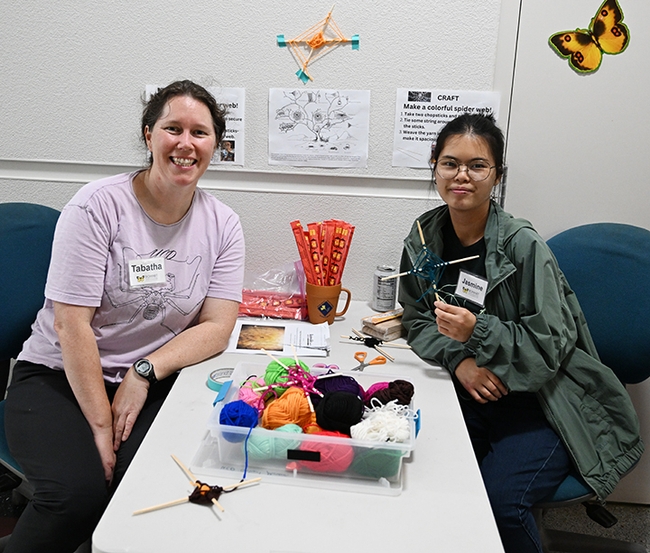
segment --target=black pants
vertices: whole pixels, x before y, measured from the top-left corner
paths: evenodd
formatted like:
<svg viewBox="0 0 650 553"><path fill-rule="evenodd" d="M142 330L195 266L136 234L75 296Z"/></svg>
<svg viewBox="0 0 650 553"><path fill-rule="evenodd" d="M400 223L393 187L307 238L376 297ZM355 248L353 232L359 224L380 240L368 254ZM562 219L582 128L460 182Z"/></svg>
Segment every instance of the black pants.
<svg viewBox="0 0 650 553"><path fill-rule="evenodd" d="M111 495L120 481L174 382L174 377L168 378L151 387L148 397L129 438L118 449L113 481L109 489L106 483L100 457L89 425L81 411L64 373L30 363L18 362L15 367L5 406L5 428L10 450L35 490L33 498L20 517L5 551L9 553L70 553L90 537L104 510ZM112 401L117 387L107 386L108 399Z"/></svg>

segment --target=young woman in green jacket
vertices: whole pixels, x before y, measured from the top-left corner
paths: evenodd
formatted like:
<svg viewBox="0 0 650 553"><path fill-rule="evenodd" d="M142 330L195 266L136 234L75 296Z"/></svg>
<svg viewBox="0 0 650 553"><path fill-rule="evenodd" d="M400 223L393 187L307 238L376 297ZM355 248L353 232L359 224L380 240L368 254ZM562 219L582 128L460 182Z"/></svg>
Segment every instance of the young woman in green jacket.
<svg viewBox="0 0 650 553"><path fill-rule="evenodd" d="M447 267L434 285L420 273L401 277L399 298L409 342L418 355L450 370L506 553L543 552L531 507L552 493L574 467L601 499L610 493L622 475L637 462L643 450L637 418L627 393L611 370L601 364L577 300L547 245L527 221L513 218L490 199L503 174L504 137L490 116L464 114L448 123L440 133L432 154L433 179L444 205L420 216L405 241L401 271L406 272L417 266L424 241L428 251L446 261L470 259Z"/></svg>

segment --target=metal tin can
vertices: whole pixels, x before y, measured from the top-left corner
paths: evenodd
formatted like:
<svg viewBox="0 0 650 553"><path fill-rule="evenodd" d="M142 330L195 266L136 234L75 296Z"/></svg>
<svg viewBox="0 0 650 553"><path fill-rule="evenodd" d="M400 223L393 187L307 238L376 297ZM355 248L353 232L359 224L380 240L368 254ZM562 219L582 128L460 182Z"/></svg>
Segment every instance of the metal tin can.
<svg viewBox="0 0 650 553"><path fill-rule="evenodd" d="M396 274L395 267L384 265L380 265L374 273L373 286L373 297L371 306L375 311L384 312L393 310L395 306L397 287L397 278L382 280L385 277Z"/></svg>

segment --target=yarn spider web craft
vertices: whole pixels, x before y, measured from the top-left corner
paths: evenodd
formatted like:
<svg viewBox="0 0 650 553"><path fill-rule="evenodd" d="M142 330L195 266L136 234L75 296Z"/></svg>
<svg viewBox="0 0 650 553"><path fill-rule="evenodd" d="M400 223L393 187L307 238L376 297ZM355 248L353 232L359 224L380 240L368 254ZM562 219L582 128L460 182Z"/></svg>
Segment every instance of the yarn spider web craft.
<svg viewBox="0 0 650 553"><path fill-rule="evenodd" d="M433 291L437 300L443 302L438 293L437 283L439 282L447 265L455 264L478 258L479 254L447 262L429 250L426 245L420 223L416 221L420 237L422 248L420 252L413 263L413 267L408 271L382 278L382 280L388 280L402 276L411 275L421 278L430 283L429 286L417 301L421 301L424 296Z"/></svg>
<svg viewBox="0 0 650 553"><path fill-rule="evenodd" d="M279 47L288 47L301 68L295 73L303 83L313 80L307 70L309 65L333 49L345 43L351 43L353 50L359 50L359 34L346 39L332 18L333 7L326 17L293 39L287 40L283 34L277 35L277 43Z"/></svg>

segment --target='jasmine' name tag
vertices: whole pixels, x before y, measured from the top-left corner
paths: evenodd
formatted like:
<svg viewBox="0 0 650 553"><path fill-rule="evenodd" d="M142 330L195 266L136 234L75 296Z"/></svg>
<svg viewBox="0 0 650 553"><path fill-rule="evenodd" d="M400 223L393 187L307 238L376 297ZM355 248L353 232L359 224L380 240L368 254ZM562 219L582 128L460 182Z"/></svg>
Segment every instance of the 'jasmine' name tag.
<svg viewBox="0 0 650 553"><path fill-rule="evenodd" d="M455 295L472 302L482 307L487 293L488 281L480 276L461 270L459 273L459 277L455 293Z"/></svg>
<svg viewBox="0 0 650 553"><path fill-rule="evenodd" d="M128 261L129 283L131 287L136 287L166 284L165 262L164 258L157 258L139 259Z"/></svg>

